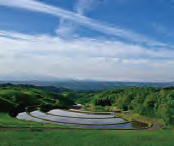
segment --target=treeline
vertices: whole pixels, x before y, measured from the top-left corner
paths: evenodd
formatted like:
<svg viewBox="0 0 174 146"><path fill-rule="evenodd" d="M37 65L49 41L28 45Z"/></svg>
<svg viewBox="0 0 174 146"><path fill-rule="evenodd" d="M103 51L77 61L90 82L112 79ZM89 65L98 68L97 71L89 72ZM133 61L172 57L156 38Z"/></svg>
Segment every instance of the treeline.
<svg viewBox="0 0 174 146"><path fill-rule="evenodd" d="M40 105L41 109L41 110L46 111L50 109L57 108L66 108L70 107L73 103L73 101L65 97L61 94L52 92L48 92L34 87L30 87L18 86L8 85L10 86L1 86L0 89L0 112L11 112L13 117L14 116L19 112L24 111L26 106Z"/></svg>
<svg viewBox="0 0 174 146"><path fill-rule="evenodd" d="M84 104L84 109L96 111L103 111L116 110L120 109L125 111L130 110L131 110L142 115L145 115L151 117L155 117L163 120L166 124L170 124L172 122L172 118L174 115L174 89L172 88L165 88L159 89L147 87L148 88L136 87L130 87L128 88L118 89L108 90L97 93L83 93L85 97L85 98L78 96L80 97L75 100L79 102L82 101L81 103Z"/></svg>

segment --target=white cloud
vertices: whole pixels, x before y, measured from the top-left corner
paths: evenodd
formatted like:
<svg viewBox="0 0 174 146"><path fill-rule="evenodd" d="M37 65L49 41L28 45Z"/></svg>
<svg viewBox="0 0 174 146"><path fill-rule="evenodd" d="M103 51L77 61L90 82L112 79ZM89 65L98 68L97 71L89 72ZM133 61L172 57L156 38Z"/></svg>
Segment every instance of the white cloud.
<svg viewBox="0 0 174 146"><path fill-rule="evenodd" d="M28 35L12 32L0 31L0 57L0 75L18 73L20 74L22 72L30 74L34 74L42 76L47 75L55 77L64 78L86 78L91 79L114 80L154 81L159 80L163 80L172 79L174 76L174 59L170 59L174 56L174 51L170 50L160 50L157 52L154 50L149 50L146 48L136 45L130 45L122 42L114 41L100 40L94 39L84 38L73 40L63 40L59 38L46 35L42 35L36 36ZM158 58L162 58L159 61Z"/></svg>
<svg viewBox="0 0 174 146"><path fill-rule="evenodd" d="M108 25L102 23L92 19L76 13L63 9L62 8L49 5L35 0L10 0L6 1L4 0L0 0L0 5L17 8L24 9L32 11L40 12L56 16L56 17L60 17L64 19L72 21L81 25L84 25L101 32L107 34L119 37L127 40L133 42L140 43L138 44L144 43L149 46L159 46L161 47L168 46L168 45L145 37L129 30L123 29L116 27L112 27Z"/></svg>
<svg viewBox="0 0 174 146"><path fill-rule="evenodd" d="M74 31L76 28L75 24L70 21L63 18L61 18L59 22L59 25L57 29L56 30L56 34L59 36L67 38L72 37L73 34L74 36Z"/></svg>
<svg viewBox="0 0 174 146"><path fill-rule="evenodd" d="M86 11L88 11L94 9L95 5L100 1L98 0L77 0L77 2L74 9L75 9L76 12L81 15L84 15Z"/></svg>
<svg viewBox="0 0 174 146"><path fill-rule="evenodd" d="M136 43L136 45L131 45L127 43L119 41L111 41L98 39L80 38L72 40L64 40L59 37L54 37L47 35L30 35L0 30L0 75L17 73L15 74L20 74L21 72L33 75L43 75L64 78L86 78L91 79L114 80L150 81L169 80L174 78L174 51L168 49L164 49L167 45L150 39L130 31L107 25L84 16L84 13L91 7L85 2L94 2L91 0L80 1L76 6L76 13L52 6L33 0L0 0L0 5L11 7L25 9L50 14L61 18L61 21L56 33L66 36L73 34L76 24L81 25L85 25L101 32L122 38ZM152 48L150 49L143 47L144 43ZM160 46L160 49L153 49L157 46Z"/></svg>
<svg viewBox="0 0 174 146"><path fill-rule="evenodd" d="M57 34L62 37L65 38L72 38L73 35L73 37L78 36L75 33L75 32L78 28L78 24L69 20L63 18L63 17L61 18L60 19L60 20L58 28L56 30L56 34ZM88 11L92 9L98 0L77 0L77 3L75 3L74 8L74 9L77 14L84 15L86 11Z"/></svg>

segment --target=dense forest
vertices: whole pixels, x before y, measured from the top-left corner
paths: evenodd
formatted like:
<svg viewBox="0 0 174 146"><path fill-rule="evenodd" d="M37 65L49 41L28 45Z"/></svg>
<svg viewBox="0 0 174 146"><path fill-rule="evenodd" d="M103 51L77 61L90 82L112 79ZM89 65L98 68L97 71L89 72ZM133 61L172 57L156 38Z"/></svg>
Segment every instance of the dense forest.
<svg viewBox="0 0 174 146"><path fill-rule="evenodd" d="M150 117L155 117L163 120L165 124L168 124L173 123L174 109L174 88L162 88L142 87L130 87L126 88L116 89L102 91L100 92L82 92L76 93L70 92L65 94L65 96L75 100L74 101L77 103L84 104L83 108L87 110L96 111L106 111L121 110L125 111L130 110L141 115L144 115Z"/></svg>

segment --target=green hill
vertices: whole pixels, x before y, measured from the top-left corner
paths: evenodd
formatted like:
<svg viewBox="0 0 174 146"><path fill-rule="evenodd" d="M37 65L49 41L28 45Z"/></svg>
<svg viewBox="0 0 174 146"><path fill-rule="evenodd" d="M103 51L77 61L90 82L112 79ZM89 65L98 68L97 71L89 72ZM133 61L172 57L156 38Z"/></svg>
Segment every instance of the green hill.
<svg viewBox="0 0 174 146"><path fill-rule="evenodd" d="M48 92L44 90L38 88L32 87L19 86L11 85L7 85L5 86L1 86L0 89L0 112L10 112L14 117L17 113L16 112L20 111L24 111L25 107L27 106L40 105L41 107L41 109L48 110L53 108L54 107L63 108L67 108L74 103L73 102L73 101L65 97L61 94L52 92Z"/></svg>
<svg viewBox="0 0 174 146"><path fill-rule="evenodd" d="M119 110L128 111L126 110L132 111L141 115L158 118L163 120L165 124L167 124L174 123L174 89L173 87L169 88L162 88L142 87L126 87L128 88L123 88L117 89L107 90L99 92L78 92L76 93L70 92L65 95L68 97L74 97L74 101L77 103L85 105L82 107L87 110L96 111L108 111Z"/></svg>

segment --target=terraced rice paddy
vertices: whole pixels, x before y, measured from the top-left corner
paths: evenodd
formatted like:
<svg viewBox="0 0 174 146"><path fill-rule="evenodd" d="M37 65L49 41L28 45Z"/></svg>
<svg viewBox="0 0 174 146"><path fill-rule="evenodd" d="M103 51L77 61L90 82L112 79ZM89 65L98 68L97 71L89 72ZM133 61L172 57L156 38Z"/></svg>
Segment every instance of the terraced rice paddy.
<svg viewBox="0 0 174 146"><path fill-rule="evenodd" d="M57 109L53 110L52 110L47 113L39 112L41 111L36 111L30 112L30 115L29 115L25 112L18 114L17 118L20 119L22 119L34 121L45 123L49 123L63 125L67 125L75 127L101 129L134 129L134 122L129 122L121 118L115 118L114 115L110 114L110 113L107 115L96 114L84 113L79 113L70 111L66 111ZM148 126L146 125L143 126L139 128L142 128Z"/></svg>

